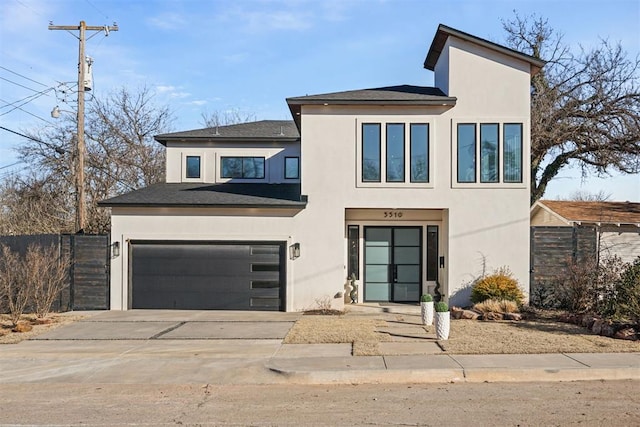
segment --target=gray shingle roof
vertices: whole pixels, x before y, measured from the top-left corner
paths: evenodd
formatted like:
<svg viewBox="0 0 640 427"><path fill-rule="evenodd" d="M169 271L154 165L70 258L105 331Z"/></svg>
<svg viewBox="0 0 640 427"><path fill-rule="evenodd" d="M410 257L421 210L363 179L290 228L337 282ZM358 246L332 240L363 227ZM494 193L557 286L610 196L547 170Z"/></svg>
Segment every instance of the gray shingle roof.
<svg viewBox="0 0 640 427"><path fill-rule="evenodd" d="M304 208L306 204L306 196L300 196L300 184L256 184L234 183L221 184L191 183L161 183L156 184L99 202L99 206L108 207L237 207L248 208L252 207L271 208Z"/></svg>
<svg viewBox="0 0 640 427"><path fill-rule="evenodd" d="M156 140L164 145L170 140L191 140L195 139L210 140L243 141L267 140L282 141L297 141L300 137L298 130L293 121L289 120L264 120L260 121L208 128L163 134L155 136Z"/></svg>
<svg viewBox="0 0 640 427"><path fill-rule="evenodd" d="M442 24L440 24L430 47L426 58L424 62L424 68L433 71L440 55L448 38L452 36L504 54L529 63L531 64L531 74L536 74L547 63L540 59L506 47L455 29Z"/></svg>
<svg viewBox="0 0 640 427"><path fill-rule="evenodd" d="M440 89L433 87L429 87L406 85L394 86L338 92L332 93L286 98L289 105L325 103L352 104L377 104L381 103L390 104L416 104L455 105L456 98L446 96Z"/></svg>

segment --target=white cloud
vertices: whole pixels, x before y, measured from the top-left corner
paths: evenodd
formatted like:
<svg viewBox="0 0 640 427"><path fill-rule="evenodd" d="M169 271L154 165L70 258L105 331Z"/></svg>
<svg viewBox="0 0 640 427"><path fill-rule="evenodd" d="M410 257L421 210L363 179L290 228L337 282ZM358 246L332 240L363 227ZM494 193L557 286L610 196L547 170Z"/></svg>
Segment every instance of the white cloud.
<svg viewBox="0 0 640 427"><path fill-rule="evenodd" d="M153 27L164 30L168 30L183 29L187 23L187 19L179 13L171 12L167 12L151 17L146 20L147 24Z"/></svg>

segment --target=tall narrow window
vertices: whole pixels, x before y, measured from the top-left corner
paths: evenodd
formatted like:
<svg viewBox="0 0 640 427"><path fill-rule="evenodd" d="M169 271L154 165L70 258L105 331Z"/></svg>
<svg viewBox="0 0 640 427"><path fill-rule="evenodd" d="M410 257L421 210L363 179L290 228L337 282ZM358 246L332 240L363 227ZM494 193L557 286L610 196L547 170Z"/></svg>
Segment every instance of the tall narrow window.
<svg viewBox="0 0 640 427"><path fill-rule="evenodd" d="M299 163L299 157L285 157L285 179L299 179L299 170L300 172Z"/></svg>
<svg viewBox="0 0 640 427"><path fill-rule="evenodd" d="M186 156L186 178L200 178L201 170L201 160L200 156Z"/></svg>
<svg viewBox="0 0 640 427"><path fill-rule="evenodd" d="M429 147L429 124L410 124L410 182L429 182L429 163L428 159Z"/></svg>
<svg viewBox="0 0 640 427"><path fill-rule="evenodd" d="M480 125L480 182L485 183L494 183L499 181L499 124L486 124L484 123Z"/></svg>
<svg viewBox="0 0 640 427"><path fill-rule="evenodd" d="M522 168L522 124L518 123L512 123L508 124L504 124L504 155L504 182L511 183L520 183L523 181Z"/></svg>
<svg viewBox="0 0 640 427"><path fill-rule="evenodd" d="M404 182L405 178L405 128L404 124L386 124L386 182Z"/></svg>
<svg viewBox="0 0 640 427"><path fill-rule="evenodd" d="M381 178L381 125L378 123L365 123L362 128L362 182L380 182Z"/></svg>
<svg viewBox="0 0 640 427"><path fill-rule="evenodd" d="M476 124L458 124L457 129L457 181L460 183L471 183L476 182Z"/></svg>
<svg viewBox="0 0 640 427"><path fill-rule="evenodd" d="M359 279L359 253L360 249L359 242L359 225L348 225L348 277L351 278L354 274L356 279Z"/></svg>
<svg viewBox="0 0 640 427"><path fill-rule="evenodd" d="M427 227L427 234L426 238L427 242L426 255L426 279L429 281L437 281L438 275L438 225L431 225Z"/></svg>

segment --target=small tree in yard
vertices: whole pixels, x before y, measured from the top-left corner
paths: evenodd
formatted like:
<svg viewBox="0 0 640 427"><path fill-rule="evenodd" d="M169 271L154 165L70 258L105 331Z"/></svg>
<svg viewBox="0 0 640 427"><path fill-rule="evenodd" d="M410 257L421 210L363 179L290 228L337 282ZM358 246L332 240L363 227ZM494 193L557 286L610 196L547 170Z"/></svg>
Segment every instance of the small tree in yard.
<svg viewBox="0 0 640 427"><path fill-rule="evenodd" d="M3 311L8 311L13 326L17 326L19 320L30 302L31 296L31 290L29 284L25 279L24 269L19 255L11 250L8 246L2 245L0 252L0 299L2 302Z"/></svg>
<svg viewBox="0 0 640 427"><path fill-rule="evenodd" d="M25 256L24 268L30 284L29 286L32 290L33 307L37 317L42 318L46 317L49 313L54 302L60 295L61 291L67 287L67 278L70 261L68 256L59 253L58 249L52 245L48 247L42 247L35 245L30 245Z"/></svg>

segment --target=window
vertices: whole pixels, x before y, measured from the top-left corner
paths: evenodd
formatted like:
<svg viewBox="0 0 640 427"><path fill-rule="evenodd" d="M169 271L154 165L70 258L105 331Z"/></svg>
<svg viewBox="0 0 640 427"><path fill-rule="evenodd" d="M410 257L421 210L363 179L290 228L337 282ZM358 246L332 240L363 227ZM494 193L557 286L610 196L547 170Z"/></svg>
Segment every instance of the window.
<svg viewBox="0 0 640 427"><path fill-rule="evenodd" d="M394 124L386 124L386 182L404 182L405 170L405 128L404 124Z"/></svg>
<svg viewBox="0 0 640 427"><path fill-rule="evenodd" d="M200 178L201 170L201 156L186 156L186 178L192 179L196 178Z"/></svg>
<svg viewBox="0 0 640 427"><path fill-rule="evenodd" d="M265 157L221 157L221 177L224 178L252 179L264 179L265 175Z"/></svg>
<svg viewBox="0 0 640 427"><path fill-rule="evenodd" d="M499 124L480 124L480 182L485 183L492 183L499 182L499 128Z"/></svg>
<svg viewBox="0 0 640 427"><path fill-rule="evenodd" d="M522 124L518 123L509 123L504 125L503 131L504 135L503 153L504 163L504 181L507 183L520 183L523 181L522 166Z"/></svg>
<svg viewBox="0 0 640 427"><path fill-rule="evenodd" d="M285 179L299 179L299 157L285 157Z"/></svg>
<svg viewBox="0 0 640 427"><path fill-rule="evenodd" d="M457 181L460 183L472 183L476 182L476 168L475 164L476 158L476 124L464 124L458 124L457 139Z"/></svg>
<svg viewBox="0 0 640 427"><path fill-rule="evenodd" d="M465 184L478 182L483 184L504 183L523 183L523 123L518 123L457 123L457 183Z"/></svg>
<svg viewBox="0 0 640 427"><path fill-rule="evenodd" d="M428 157L429 149L429 124L410 124L410 164L411 172L410 181L426 183L429 179Z"/></svg>
<svg viewBox="0 0 640 427"><path fill-rule="evenodd" d="M348 277L351 278L354 274L356 279L359 279L359 254L360 250L359 241L359 225L348 225Z"/></svg>
<svg viewBox="0 0 640 427"><path fill-rule="evenodd" d="M377 123L365 123L362 127L362 182L380 182L381 178L381 126Z"/></svg>
<svg viewBox="0 0 640 427"><path fill-rule="evenodd" d="M387 185L391 187L400 187L413 185L427 187L430 182L430 167L429 163L431 155L430 138L430 123L388 122L381 121L377 123L361 123L361 140L358 149L358 185L368 187L379 186L375 184Z"/></svg>

